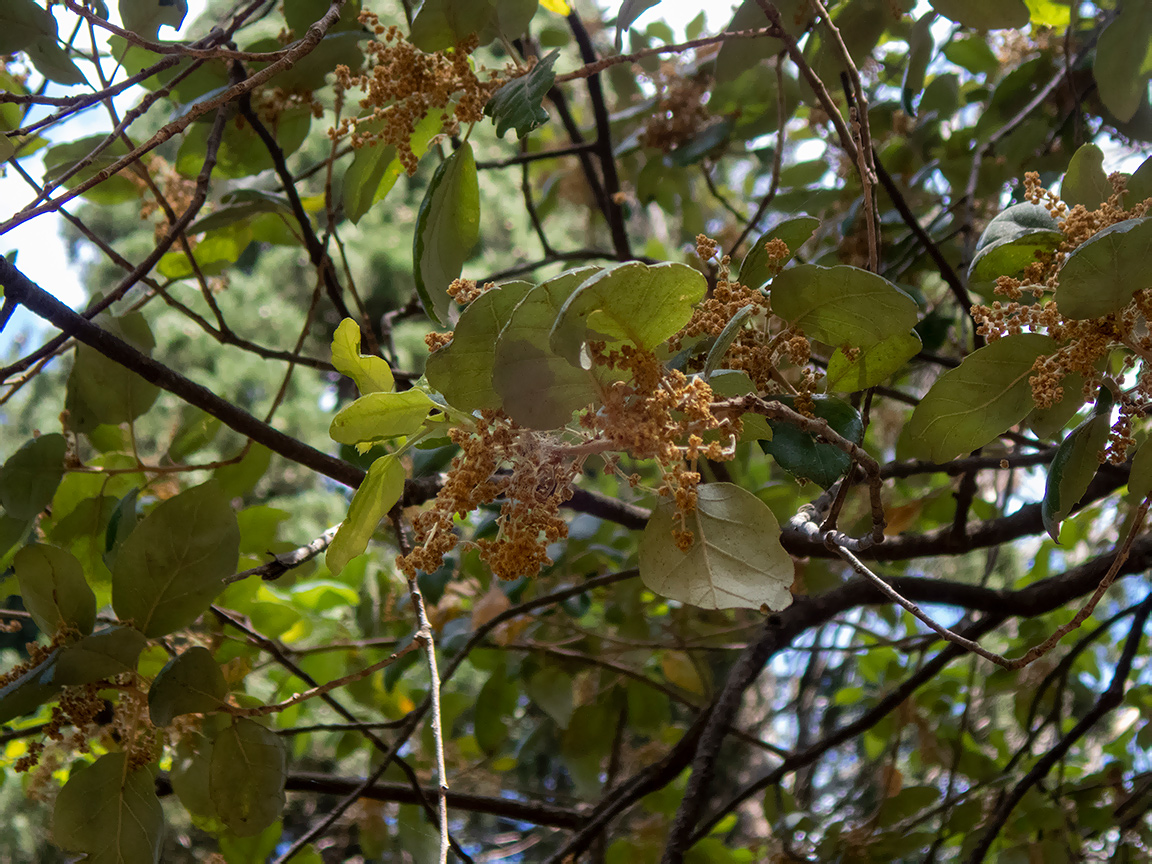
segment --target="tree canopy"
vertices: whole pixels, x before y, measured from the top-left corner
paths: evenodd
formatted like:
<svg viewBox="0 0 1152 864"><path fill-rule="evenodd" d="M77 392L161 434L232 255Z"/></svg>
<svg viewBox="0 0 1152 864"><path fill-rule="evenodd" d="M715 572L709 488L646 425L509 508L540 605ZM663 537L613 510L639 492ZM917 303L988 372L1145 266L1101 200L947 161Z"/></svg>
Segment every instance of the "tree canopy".
<svg viewBox="0 0 1152 864"><path fill-rule="evenodd" d="M87 293L75 310L25 274L32 247L0 257L0 755L5 861L113 861L679 863L1146 860L1152 847L1152 673L1148 640L1152 473L1152 213L1152 6L1138 0L749 0L674 30L653 0L594 5L580 0L250 0L212 3L179 42L185 0L5 0L0 10L0 161L27 194L0 211L0 231L61 224Z"/></svg>

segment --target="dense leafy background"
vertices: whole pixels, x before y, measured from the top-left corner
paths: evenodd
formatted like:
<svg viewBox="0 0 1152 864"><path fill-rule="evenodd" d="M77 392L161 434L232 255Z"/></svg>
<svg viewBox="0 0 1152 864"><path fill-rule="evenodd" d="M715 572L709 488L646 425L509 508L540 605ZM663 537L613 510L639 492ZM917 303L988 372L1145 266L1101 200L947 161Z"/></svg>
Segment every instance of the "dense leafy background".
<svg viewBox="0 0 1152 864"><path fill-rule="evenodd" d="M702 15L676 33L646 1L566 10L561 2L428 0L363 6L429 53L477 33L476 68L540 57L533 70L472 96L485 118L439 135L442 103L398 138L356 150L327 133L359 110L357 89L338 95L336 67L381 63L356 1L300 0L211 5L183 42L157 45L183 17L183 3L7 0L0 9L0 157L28 194L0 211L0 234L60 212L91 303L115 299L86 325L19 281L24 249L5 264L0 404L0 585L4 682L0 697L4 861L189 861L437 861L436 747L425 705L430 680L390 511L406 524L429 504L457 452L444 427L470 428L472 411L499 407L527 428L557 429L612 381L580 364L593 338L654 350L662 363L706 376L717 399L765 396L728 461L703 461L694 552L680 553L656 463L624 454L614 475L598 454L585 462L543 572L502 582L474 549L461 546L417 581L438 651L452 860L643 862L1145 860L1152 845L1146 571L1152 542L1141 530L1152 467L1142 408L1133 415L1135 442L1114 464L1099 463L1114 408L1108 389L1082 394L1077 375L1104 375L1134 403L1150 344L1115 323L1147 307L1149 225L1143 211L1072 245L1056 297L1068 320L1111 323L1105 353L1064 381L1065 399L1037 408L1028 382L1034 362L1079 338L1037 327L984 345L968 309L1067 240L1063 224L1025 195L1026 171L1068 204L1103 213L1115 170L1128 175L1125 208L1152 196L1152 13L1145 2L832 0L833 32L807 2L741 2L726 30L782 29L715 40ZM728 367L766 315L741 311L715 340L667 345L725 273L695 253L702 232L731 254L731 273L813 341L812 363L783 363L763 382ZM1126 539L1131 543L1114 585L1079 628L1030 666L1005 670L934 633L835 554L848 547L942 625L1010 659L1043 642L1088 601ZM443 290L460 274L503 284L462 311ZM498 538L499 501L456 520L469 540ZM166 128L176 133L73 199L69 192ZM827 373L810 405L780 395L806 372ZM840 488L839 547L817 529ZM457 325L452 343L429 356L423 335ZM869 152L849 112L866 95ZM279 62L272 76L238 94L226 89ZM871 477L888 536L876 546ZM137 351L109 357L102 333ZM107 90L149 69L113 103ZM51 200L20 210L49 182ZM74 113L101 121L78 134ZM137 34L108 35L105 18Z"/></svg>

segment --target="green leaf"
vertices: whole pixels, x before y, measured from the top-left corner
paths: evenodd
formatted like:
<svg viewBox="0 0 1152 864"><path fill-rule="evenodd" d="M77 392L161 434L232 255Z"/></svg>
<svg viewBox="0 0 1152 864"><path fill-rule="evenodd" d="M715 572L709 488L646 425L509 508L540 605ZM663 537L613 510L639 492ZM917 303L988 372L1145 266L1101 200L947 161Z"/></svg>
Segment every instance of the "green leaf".
<svg viewBox="0 0 1152 864"><path fill-rule="evenodd" d="M114 425L135 420L149 409L159 395L159 388L122 365L106 357L94 348L81 344L76 348L76 357L68 379L66 405L70 411L69 428L77 432L89 433L100 425ZM150 329L142 314L136 312L114 318L101 316L98 321L104 329L121 338L145 354L150 354L156 345Z"/></svg>
<svg viewBox="0 0 1152 864"><path fill-rule="evenodd" d="M1059 525L1083 496L1101 463L1101 455L1107 443L1111 425L1112 393L1102 386L1093 416L1073 429L1056 450L1049 468L1041 510L1044 527L1053 540L1059 544Z"/></svg>
<svg viewBox="0 0 1152 864"><path fill-rule="evenodd" d="M722 44L716 58L714 77L717 86L735 81L751 68L780 51L783 46L779 39L769 36L752 39L729 39ZM807 0L780 0L774 4L780 13L783 25L791 35L796 36L805 30L812 14ZM756 0L743 0L724 32L731 32L765 27L769 23Z"/></svg>
<svg viewBox="0 0 1152 864"><path fill-rule="evenodd" d="M399 393L383 392L371 393L360 398L340 411L332 421L329 432L334 441L344 444L357 444L410 435L419 429L431 411L438 407L427 395L418 390L410 390Z"/></svg>
<svg viewBox="0 0 1152 864"><path fill-rule="evenodd" d="M755 392L755 385L744 371L722 369L713 373L708 382L716 398L729 398L746 395ZM763 440L767 441L773 439L773 432L764 416L753 412L746 412L742 417L743 431L739 441Z"/></svg>
<svg viewBox="0 0 1152 864"><path fill-rule="evenodd" d="M302 38L309 27L325 15L331 6L330 0L285 0L282 6L286 26L294 31L296 38ZM357 20L362 8L361 0L346 0L341 9L340 16L329 32L336 32L361 29L363 25Z"/></svg>
<svg viewBox="0 0 1152 864"><path fill-rule="evenodd" d="M228 226L208 232L196 246L193 253L197 265L202 273L209 275L217 274L233 266L253 240L252 226L245 222L238 222ZM183 250L166 253L157 264L157 272L169 279L187 279L196 275L193 265Z"/></svg>
<svg viewBox="0 0 1152 864"><path fill-rule="evenodd" d="M9 458L0 469L0 506L13 519L30 520L39 515L50 503L65 473L64 460L67 447L64 437L57 433L40 436L26 443Z"/></svg>
<svg viewBox="0 0 1152 864"><path fill-rule="evenodd" d="M343 178L341 192L345 215L356 225L371 207L385 198L405 169L398 157L395 146L378 143L365 144L357 150ZM426 152L430 142L441 131L442 121L440 112L430 112L417 122L409 141L413 154L419 158ZM386 125L386 119L369 118L358 120L357 130L362 133L379 133Z"/></svg>
<svg viewBox="0 0 1152 864"><path fill-rule="evenodd" d="M674 506L662 501L655 509L644 531L639 548L640 575L645 585L659 595L705 609L747 608L781 610L791 603L790 587L795 575L793 560L779 543L780 529L770 509L751 492L729 483L711 483L699 486L697 509L686 516L685 527L694 533L694 543L686 554L673 543L672 532L677 523Z"/></svg>
<svg viewBox="0 0 1152 864"><path fill-rule="evenodd" d="M207 713L219 709L227 692L227 685L220 669L209 650L200 646L192 646L168 662L154 680L148 692L149 713L152 724L159 727L168 725L175 716L191 713Z"/></svg>
<svg viewBox="0 0 1152 864"><path fill-rule="evenodd" d="M915 300L881 277L859 268L843 265L828 267L805 264L784 271L773 279L770 296L774 312L810 337L834 346L846 345L867 350L892 336L907 334L917 321L918 309Z"/></svg>
<svg viewBox="0 0 1152 864"><path fill-rule="evenodd" d="M6 0L0 7L0 54L13 54L25 49L44 36L56 39L57 27L54 16L32 0Z"/></svg>
<svg viewBox="0 0 1152 864"><path fill-rule="evenodd" d="M481 46L486 45L502 35L508 39L513 39L523 34L537 9L537 0L438 0L424 0L412 21L410 42L424 52L430 53L451 48L473 34L477 35Z"/></svg>
<svg viewBox="0 0 1152 864"><path fill-rule="evenodd" d="M753 312L753 307L749 305L741 307L732 317L710 347L701 373L707 381L718 368L725 355Z"/></svg>
<svg viewBox="0 0 1152 864"><path fill-rule="evenodd" d="M1131 207L1135 204L1140 203L1152 197L1152 155L1142 162L1140 166L1127 178L1126 187L1127 196L1122 201L1124 206Z"/></svg>
<svg viewBox="0 0 1152 864"><path fill-rule="evenodd" d="M1060 198L1071 207L1080 204L1090 211L1097 209L1101 203L1108 200L1112 193L1112 187L1103 169L1104 153L1097 145L1089 143L1081 146L1074 154L1061 184Z"/></svg>
<svg viewBox="0 0 1152 864"><path fill-rule="evenodd" d="M1064 394L1060 400L1047 408L1035 408L1026 419L1030 429L1041 439L1047 439L1064 429L1067 424L1076 414L1084 403L1083 388L1083 377L1077 373L1072 373L1064 378L1060 384Z"/></svg>
<svg viewBox="0 0 1152 864"><path fill-rule="evenodd" d="M521 300L512 313L497 342L492 373L492 385L506 413L519 424L535 429L555 429L569 422L573 412L599 401L599 390L592 375L586 370L572 365L549 349L550 333L565 302L586 279L601 270L597 267L585 267L563 273L536 286Z"/></svg>
<svg viewBox="0 0 1152 864"><path fill-rule="evenodd" d="M617 52L621 52L623 45L623 35L642 14L649 9L659 4L662 0L622 0L616 19L616 28L615 43Z"/></svg>
<svg viewBox="0 0 1152 864"><path fill-rule="evenodd" d="M86 861L92 864L141 864L158 861L164 822L162 807L156 795L152 773L146 768L131 769L126 752L107 753L90 765L73 772L57 797L52 818L52 834L56 843L66 850L87 853Z"/></svg>
<svg viewBox="0 0 1152 864"><path fill-rule="evenodd" d="M1152 493L1152 446L1149 442L1152 437L1151 435L1140 442L1133 457L1128 486L1130 495L1138 500L1142 500Z"/></svg>
<svg viewBox="0 0 1152 864"><path fill-rule="evenodd" d="M909 48L907 65L905 69L902 87L902 105L905 112L911 116L916 116L915 101L923 88L927 66L932 57L935 46L931 28L936 17L935 13L930 12L922 15L913 26L908 39Z"/></svg>
<svg viewBox="0 0 1152 864"><path fill-rule="evenodd" d="M81 565L71 553L54 546L36 544L23 547L15 556L13 563L25 608L42 631L50 637L63 624L85 635L91 632L95 624L96 608L95 595L85 579Z"/></svg>
<svg viewBox="0 0 1152 864"><path fill-rule="evenodd" d="M447 325L450 299L446 292L449 284L460 276L464 262L479 239L479 190L476 166L470 143L466 142L438 167L428 187L418 213L414 244L414 274L417 290L427 314L438 324Z"/></svg>
<svg viewBox="0 0 1152 864"><path fill-rule="evenodd" d="M1152 287L1152 218L1125 220L1103 229L1069 255L1060 270L1056 301L1059 310L1066 317L1079 320L1102 317L1126 307L1136 292Z"/></svg>
<svg viewBox="0 0 1152 864"><path fill-rule="evenodd" d="M827 391L856 392L879 384L886 380L922 349L921 341L915 331L891 335L867 349L860 349L858 354L851 360L842 348L837 348L828 362L825 384Z"/></svg>
<svg viewBox="0 0 1152 864"><path fill-rule="evenodd" d="M975 34L953 38L943 49L944 56L951 62L976 75L993 76L1000 70L1000 62L984 38Z"/></svg>
<svg viewBox="0 0 1152 864"><path fill-rule="evenodd" d="M1035 359L1055 352L1057 345L1050 337L1037 334L1023 333L999 339L967 356L960 366L941 375L915 409L905 430L915 456L942 463L986 445L1025 417L1035 407L1029 381Z"/></svg>
<svg viewBox="0 0 1152 864"><path fill-rule="evenodd" d="M44 682L68 686L82 685L110 678L136 669L139 656L145 645L145 636L139 631L129 627L110 627L87 636L74 643L61 648L51 673L44 678Z"/></svg>
<svg viewBox="0 0 1152 864"><path fill-rule="evenodd" d="M168 456L175 463L183 463L188 456L206 447L213 442L223 425L221 420L194 406L186 405L181 412L181 421L168 448Z"/></svg>
<svg viewBox="0 0 1152 864"><path fill-rule="evenodd" d="M534 287L531 283L520 281L508 282L486 291L470 303L461 314L450 342L428 356L425 373L429 384L443 395L450 405L466 412L500 407L502 401L493 386L493 374L497 344L500 334L509 322L516 307Z"/></svg>
<svg viewBox="0 0 1152 864"><path fill-rule="evenodd" d="M969 268L969 280L977 290L989 295L997 276L1020 277L1026 268L1037 261L1037 254L1055 251L1064 238L1058 224L1045 207L1024 202L1008 208L991 220L977 243L975 254Z"/></svg>
<svg viewBox="0 0 1152 864"><path fill-rule="evenodd" d="M16 148L11 138L4 135L0 135L0 162L5 162L9 159L16 153Z"/></svg>
<svg viewBox="0 0 1152 864"><path fill-rule="evenodd" d="M681 329L691 317L693 306L705 297L707 282L699 271L679 263L646 264L639 262L628 262L603 271L590 277L575 290L565 303L551 331L550 344L553 351L574 365L581 365L581 354L585 342L595 340L614 342L626 341L642 349L651 350Z"/></svg>
<svg viewBox="0 0 1152 864"><path fill-rule="evenodd" d="M351 560L364 553L368 542L380 522L403 495L406 474L402 463L393 455L389 454L375 460L369 469L364 480L354 494L347 517L341 524L326 553L326 564L332 575L338 575Z"/></svg>
<svg viewBox="0 0 1152 864"><path fill-rule="evenodd" d="M376 356L360 354L361 330L353 319L344 319L337 328L332 341L331 358L334 368L342 374L353 379L362 395L375 392L391 392L396 384L390 369L385 359Z"/></svg>
<svg viewBox="0 0 1152 864"><path fill-rule="evenodd" d="M119 10L124 29L130 30L147 39L154 41L160 26L169 26L176 30L180 28L187 12L187 0L119 0Z"/></svg>
<svg viewBox="0 0 1152 864"><path fill-rule="evenodd" d="M4 686L0 690L0 723L6 723L14 718L28 714L34 711L41 705L55 698L62 688L59 684L51 683L51 675L60 649L54 649L49 657Z"/></svg>
<svg viewBox="0 0 1152 864"><path fill-rule="evenodd" d="M497 753L508 736L507 719L515 712L519 688L515 686L508 680L502 664L488 679L478 693L473 716L473 728L477 743L483 752L491 756Z"/></svg>
<svg viewBox="0 0 1152 864"><path fill-rule="evenodd" d="M827 489L847 472L850 466L850 457L834 445L818 442L814 436L786 422L773 424L773 435L770 441L763 441L760 447L784 469L797 478L810 480ZM831 397L815 396L812 410L817 418L825 419L833 429L848 440L859 444L863 433L863 426L859 413L848 403ZM776 397L778 401L791 407L795 405L794 397Z"/></svg>
<svg viewBox="0 0 1152 864"><path fill-rule="evenodd" d="M262 444L251 443L246 454L238 463L222 466L213 471L213 478L219 483L222 490L228 498L241 497L248 495L268 469L271 459L271 451Z"/></svg>
<svg viewBox="0 0 1152 864"><path fill-rule="evenodd" d="M172 765L169 776L173 791L185 807L192 813L206 817L216 816L210 793L210 784L209 780L213 740L202 735L181 737L172 756Z"/></svg>
<svg viewBox="0 0 1152 864"><path fill-rule="evenodd" d="M319 89L325 85L328 77L338 65L347 66L352 73L359 73L364 63L365 52L360 43L372 38L371 34L359 29L350 31L328 32L315 48L297 62L270 79L269 85L291 91L301 91Z"/></svg>
<svg viewBox="0 0 1152 864"><path fill-rule="evenodd" d="M810 216L802 215L787 219L767 231L757 239L742 260L736 281L753 290L758 289L775 276L784 265L815 232L819 225L819 220ZM770 265L766 245L770 240L780 239L788 246L789 256Z"/></svg>
<svg viewBox="0 0 1152 864"><path fill-rule="evenodd" d="M942 15L964 26L979 30L1006 29L1017 29L1025 27L1029 23L1030 11L1024 0L930 0L931 6Z"/></svg>
<svg viewBox="0 0 1152 864"><path fill-rule="evenodd" d="M496 125L497 136L502 138L507 130L514 127L520 139L549 120L548 112L542 107L543 99L555 80L554 64L559 54L558 48L540 59L527 74L512 79L495 92L484 108L485 115L492 117Z"/></svg>
<svg viewBox="0 0 1152 864"><path fill-rule="evenodd" d="M37 70L47 79L65 86L86 84L87 80L66 51L58 44L55 36L45 36L25 48L25 52Z"/></svg>
<svg viewBox="0 0 1152 864"><path fill-rule="evenodd" d="M1101 33L1096 48L1093 69L1101 100L1107 109L1121 121L1131 120L1147 97L1147 82L1152 73L1152 4L1132 1L1119 4L1119 13Z"/></svg>
<svg viewBox="0 0 1152 864"><path fill-rule="evenodd" d="M119 551L113 572L112 596L113 608L121 620L129 621L151 639L191 625L206 610L224 586L223 578L235 572L240 537L235 515L218 482L210 480L161 503L138 524Z"/></svg>
<svg viewBox="0 0 1152 864"><path fill-rule="evenodd" d="M267 728L249 719L241 718L220 732L214 739L209 777L210 793L217 813L232 832L242 838L258 834L278 819L285 805L285 754L278 736Z"/></svg>
<svg viewBox="0 0 1152 864"><path fill-rule="evenodd" d="M574 711L573 680L571 676L552 666L545 666L529 677L525 683L525 691L528 697L540 707L562 729L567 729Z"/></svg>

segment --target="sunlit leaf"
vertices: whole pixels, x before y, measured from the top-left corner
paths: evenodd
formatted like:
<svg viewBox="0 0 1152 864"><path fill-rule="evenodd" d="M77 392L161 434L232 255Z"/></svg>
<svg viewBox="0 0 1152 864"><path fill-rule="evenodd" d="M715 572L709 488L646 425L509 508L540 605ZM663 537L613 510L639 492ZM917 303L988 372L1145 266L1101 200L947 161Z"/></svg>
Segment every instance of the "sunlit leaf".
<svg viewBox="0 0 1152 864"><path fill-rule="evenodd" d="M1034 406L1029 380L1036 358L1055 352L1056 342L1048 336L1025 333L999 339L967 356L960 366L941 375L915 409L904 431L916 456L941 463L984 446L1025 417Z"/></svg>
<svg viewBox="0 0 1152 864"><path fill-rule="evenodd" d="M389 392L394 389L395 384L393 376L387 362L382 358L370 355L365 355L360 352L361 330L353 319L344 319L337 328L332 341L331 354L332 364L337 371L353 379L362 395L375 392Z"/></svg>
<svg viewBox="0 0 1152 864"><path fill-rule="evenodd" d="M394 455L386 455L374 461L361 484L354 494L348 515L341 525L326 553L326 564L333 575L338 575L351 560L364 552L368 542L380 522L402 496L406 474L402 464Z"/></svg>
<svg viewBox="0 0 1152 864"><path fill-rule="evenodd" d="M690 319L693 306L703 298L708 286L701 272L682 264L668 263L650 265L631 261L603 271L590 277L575 290L565 303L552 329L550 343L553 350L574 365L581 365L581 350L587 341L627 342L637 347L650 350L680 330Z"/></svg>
<svg viewBox="0 0 1152 864"><path fill-rule="evenodd" d="M431 411L438 407L427 395L418 390L409 390L400 393L376 392L361 397L340 411L332 421L329 432L334 441L345 444L354 444L410 435L419 429Z"/></svg>
<svg viewBox="0 0 1152 864"><path fill-rule="evenodd" d="M824 387L829 391L856 392L882 383L903 366L921 350L921 341L915 331L892 335L867 348L847 353L839 347L829 359Z"/></svg>
<svg viewBox="0 0 1152 864"><path fill-rule="evenodd" d="M479 190L476 167L470 144L466 142L438 167L427 189L418 214L414 242L414 274L417 290L429 316L440 325L447 324L450 298L446 291L451 282L460 276L464 263L479 238Z"/></svg>
<svg viewBox="0 0 1152 864"><path fill-rule="evenodd" d="M647 587L662 596L705 609L752 608L783 609L791 603L790 587L794 578L794 563L780 544L778 523L767 506L747 490L729 483L712 483L699 486L697 509L686 515L685 527L694 533L694 543L687 553L681 551L673 541L672 530L678 524L672 504L661 502L654 511L643 534L639 547L641 577Z"/></svg>

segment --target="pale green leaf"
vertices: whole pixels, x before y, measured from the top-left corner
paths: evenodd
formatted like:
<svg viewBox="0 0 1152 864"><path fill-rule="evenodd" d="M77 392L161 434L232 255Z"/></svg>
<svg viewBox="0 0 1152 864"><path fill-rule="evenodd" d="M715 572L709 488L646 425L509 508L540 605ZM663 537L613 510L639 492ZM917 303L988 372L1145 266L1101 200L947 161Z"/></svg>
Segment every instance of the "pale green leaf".
<svg viewBox="0 0 1152 864"><path fill-rule="evenodd" d="M694 533L694 543L686 554L673 543L672 532L678 521L672 504L661 502L654 511L640 541L639 554L641 578L649 589L662 596L705 609L743 608L781 610L791 603L790 587L794 579L794 564L779 542L780 528L770 509L752 493L729 483L712 483L699 486L697 509L686 517L686 528Z"/></svg>
<svg viewBox="0 0 1152 864"><path fill-rule="evenodd" d="M543 99L555 80L554 64L559 55L559 48L540 59L527 74L512 79L495 92L484 108L485 115L492 117L496 125L496 135L502 139L507 129L514 128L521 139L549 119L548 113L542 106Z"/></svg>
<svg viewBox="0 0 1152 864"><path fill-rule="evenodd" d="M130 622L152 639L189 625L207 610L214 597L224 588L223 578L235 572L240 538L235 514L217 481L208 481L161 503L138 524L119 550L113 571L112 596L113 607L121 620Z"/></svg>
<svg viewBox="0 0 1152 864"><path fill-rule="evenodd" d="M967 356L960 366L941 375L915 409L905 431L915 457L942 463L986 445L1025 417L1035 407L1029 382L1035 359L1055 352L1057 346L1054 340L1044 335L1024 333L999 339Z"/></svg>
<svg viewBox="0 0 1152 864"><path fill-rule="evenodd" d="M25 547L16 553L13 563L25 608L42 631L51 636L63 623L85 635L91 632L95 624L96 606L95 595L85 579L80 562L68 551L53 546L34 544Z"/></svg>
<svg viewBox="0 0 1152 864"><path fill-rule="evenodd" d="M639 262L629 262L603 271L590 277L575 290L565 303L552 329L550 343L552 350L574 365L581 365L581 350L587 341L628 342L639 348L651 350L680 330L691 317L693 306L706 296L707 284L700 271L679 263L646 264Z"/></svg>
<svg viewBox="0 0 1152 864"><path fill-rule="evenodd" d="M717 337L709 349L702 372L703 377L708 380L719 367L728 350L739 335L745 324L753 312L753 307L749 305L740 308L731 318Z"/></svg>
<svg viewBox="0 0 1152 864"><path fill-rule="evenodd" d="M326 564L332 575L338 575L351 560L364 552L368 542L380 522L403 495L406 472L401 462L392 454L375 459L353 497L348 515L339 528L326 553Z"/></svg>
<svg viewBox="0 0 1152 864"><path fill-rule="evenodd" d="M375 392L361 397L337 413L330 426L330 435L335 441L345 444L356 444L410 435L419 429L431 411L437 407L427 395L417 390L410 390L398 393Z"/></svg>
<svg viewBox="0 0 1152 864"><path fill-rule="evenodd" d="M1089 211L1097 209L1101 203L1107 200L1112 194L1112 187L1103 168L1104 156L1103 152L1097 145L1089 143L1081 146L1073 155L1061 185L1060 198L1070 206L1082 205Z"/></svg>
<svg viewBox="0 0 1152 864"><path fill-rule="evenodd" d="M1042 520L1045 528L1054 541L1059 542L1059 525L1083 496L1101 464L1102 454L1107 442L1111 425L1111 410L1113 399L1108 388L1102 388L1094 414L1070 432L1057 449L1050 464L1041 509Z"/></svg>
<svg viewBox="0 0 1152 864"><path fill-rule="evenodd" d="M919 336L913 331L887 337L870 347L862 349L851 360L842 348L837 348L829 360L825 381L827 391L856 392L882 383L919 352L922 346Z"/></svg>
<svg viewBox="0 0 1152 864"><path fill-rule="evenodd" d="M91 765L73 772L57 797L52 816L52 836L57 845L70 851L87 853L85 861L91 864L145 864L158 861L164 823L162 807L156 795L153 776L147 768L130 769L127 753L107 753Z"/></svg>
<svg viewBox="0 0 1152 864"><path fill-rule="evenodd" d="M815 232L819 225L819 220L810 216L802 215L787 219L764 233L758 237L742 260L736 281L750 289L758 289L768 282ZM788 247L789 255L781 260L770 263L766 249L767 242L775 239L783 241Z"/></svg>
<svg viewBox="0 0 1152 864"><path fill-rule="evenodd" d="M1029 22L1030 11L1024 0L930 0L932 7L942 15L964 26L980 30L1024 28Z"/></svg>
<svg viewBox="0 0 1152 864"><path fill-rule="evenodd" d="M26 443L9 458L0 469L0 507L14 519L31 520L41 513L50 502L65 473L64 460L67 447L64 437L57 433L40 436Z"/></svg>
<svg viewBox="0 0 1152 864"><path fill-rule="evenodd" d="M480 205L476 165L470 144L466 142L438 167L427 189L419 210L414 239L414 275L417 290L428 315L441 326L448 323L450 297L446 292L451 282L459 278L465 261L479 238Z"/></svg>
<svg viewBox="0 0 1152 864"><path fill-rule="evenodd" d="M991 220L977 243L975 255L969 267L969 282L981 293L990 294L998 276L1020 277L1027 267L1036 262L1038 254L1053 252L1065 238L1058 224L1045 207L1024 202L1008 208Z"/></svg>
<svg viewBox="0 0 1152 864"><path fill-rule="evenodd" d="M429 385L441 393L450 405L465 412L500 407L500 398L493 386L493 369L498 338L517 306L534 287L531 283L514 280L486 291L468 305L461 314L450 342L428 356L426 374Z"/></svg>
<svg viewBox="0 0 1152 864"><path fill-rule="evenodd" d="M200 646L192 646L168 662L153 681L148 693L149 714L153 726L167 726L175 716L191 713L206 713L219 709L227 692L227 686L221 670L208 649Z"/></svg>
<svg viewBox="0 0 1152 864"><path fill-rule="evenodd" d="M1069 254L1060 270L1056 301L1059 310L1066 317L1079 320L1102 317L1126 307L1136 292L1152 287L1152 218L1123 220L1104 229Z"/></svg>
<svg viewBox="0 0 1152 864"><path fill-rule="evenodd" d="M917 323L918 309L914 300L882 277L861 269L845 265L830 267L806 264L785 270L773 279L770 294L773 312L800 329L808 336L834 346L849 346L864 349L870 348L895 335L905 335Z"/></svg>
<svg viewBox="0 0 1152 864"><path fill-rule="evenodd" d="M362 395L375 392L391 392L395 385L394 378L386 361L379 357L361 354L360 349L361 332L356 322L351 319L344 319L337 328L332 341L331 358L334 368L342 374L353 379Z"/></svg>
<svg viewBox="0 0 1152 864"><path fill-rule="evenodd" d="M551 330L566 300L586 279L600 271L599 267L585 267L563 273L536 286L518 304L501 333L496 348L492 379L492 385L501 400L503 410L519 424L536 429L552 429L566 425L575 411L599 401L599 390L592 375L586 370L572 365L549 349L549 341Z"/></svg>
<svg viewBox="0 0 1152 864"><path fill-rule="evenodd" d="M285 754L279 737L269 729L249 719L241 718L214 738L209 776L210 792L217 813L233 833L242 837L258 834L278 819L285 805Z"/></svg>

